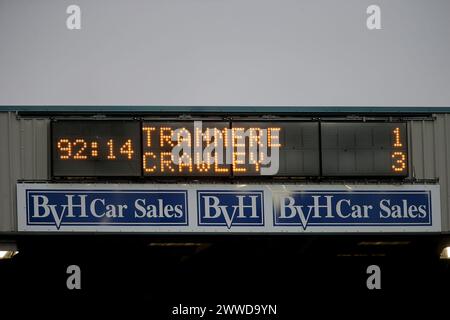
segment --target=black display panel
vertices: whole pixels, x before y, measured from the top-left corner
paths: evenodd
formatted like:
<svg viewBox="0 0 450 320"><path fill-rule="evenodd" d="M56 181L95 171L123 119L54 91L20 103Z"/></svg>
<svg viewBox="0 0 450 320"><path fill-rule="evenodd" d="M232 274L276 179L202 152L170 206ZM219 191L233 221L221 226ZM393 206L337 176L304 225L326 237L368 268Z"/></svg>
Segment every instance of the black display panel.
<svg viewBox="0 0 450 320"><path fill-rule="evenodd" d="M406 123L349 123L335 122L333 123L321 123L321 130L322 152L322 174L325 176L408 176L408 170L407 137Z"/></svg>
<svg viewBox="0 0 450 320"><path fill-rule="evenodd" d="M141 123L138 121L93 121L56 121L52 123L52 167L54 176L141 176Z"/></svg>
<svg viewBox="0 0 450 320"><path fill-rule="evenodd" d="M408 173L408 156L406 122L328 122L288 120L284 121L187 121L99 120L57 120L52 122L52 176L57 177L203 177L340 177L346 176L371 177L406 177Z"/></svg>
<svg viewBox="0 0 450 320"><path fill-rule="evenodd" d="M232 126L235 131L235 155L233 165L233 174L236 176L271 176L275 171L277 176L318 176L320 172L319 131L319 126L318 122L300 122L296 121L288 122L242 122L232 122ZM241 144L245 145L243 146L243 155L238 149Z"/></svg>
<svg viewBox="0 0 450 320"><path fill-rule="evenodd" d="M206 121L190 122L161 122L143 122L143 171L145 176L318 176L320 171L319 150L319 128L317 122L219 122Z"/></svg>
<svg viewBox="0 0 450 320"><path fill-rule="evenodd" d="M148 122L144 121L142 125L143 167L143 176L230 176L232 173L231 163L225 161L226 153L219 150L225 151L229 144L225 137L231 133L230 122L224 121L219 122L207 121L166 122L156 121Z"/></svg>

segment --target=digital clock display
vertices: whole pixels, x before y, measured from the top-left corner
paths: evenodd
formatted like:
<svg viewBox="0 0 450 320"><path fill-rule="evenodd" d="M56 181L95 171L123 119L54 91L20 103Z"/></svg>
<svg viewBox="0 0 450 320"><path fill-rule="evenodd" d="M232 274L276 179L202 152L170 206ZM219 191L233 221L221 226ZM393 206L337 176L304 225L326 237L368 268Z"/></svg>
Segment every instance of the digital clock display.
<svg viewBox="0 0 450 320"><path fill-rule="evenodd" d="M276 176L284 177L383 176L395 176L404 177L408 175L408 164L406 123L356 122L282 121L170 121L162 120L153 121L143 120L57 120L52 123L52 172L54 177L93 177L97 176L126 177L211 177Z"/></svg>
<svg viewBox="0 0 450 320"><path fill-rule="evenodd" d="M141 126L139 122L135 121L55 121L52 126L52 132L53 176L141 176Z"/></svg>

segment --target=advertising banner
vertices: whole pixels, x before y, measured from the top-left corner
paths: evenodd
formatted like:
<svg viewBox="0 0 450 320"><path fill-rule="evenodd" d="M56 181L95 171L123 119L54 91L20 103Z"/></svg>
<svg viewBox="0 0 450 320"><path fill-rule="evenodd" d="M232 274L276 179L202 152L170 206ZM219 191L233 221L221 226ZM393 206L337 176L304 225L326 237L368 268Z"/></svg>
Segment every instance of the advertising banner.
<svg viewBox="0 0 450 320"><path fill-rule="evenodd" d="M331 232L441 232L440 194L438 185L332 185L268 184L264 185L250 184L65 184L19 183L17 187L18 231L95 232L195 233L294 233L311 232L316 233Z"/></svg>

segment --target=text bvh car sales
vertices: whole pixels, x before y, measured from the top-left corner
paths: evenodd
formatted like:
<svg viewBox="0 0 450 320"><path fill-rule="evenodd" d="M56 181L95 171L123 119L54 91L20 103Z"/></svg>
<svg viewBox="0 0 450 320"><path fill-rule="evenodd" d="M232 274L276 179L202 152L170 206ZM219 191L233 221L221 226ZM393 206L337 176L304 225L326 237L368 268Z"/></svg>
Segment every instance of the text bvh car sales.
<svg viewBox="0 0 450 320"><path fill-rule="evenodd" d="M255 191L209 190L197 191L196 198L192 192L189 197L187 193L194 190L161 190L133 192L129 191L55 191L34 191L27 191L27 225L55 225L58 229L63 225L109 225L188 226L188 214L197 216L196 227L220 226L228 228L245 226L249 227L264 226L269 214L274 218L272 227L283 226L301 226L304 230L309 226L369 225L431 225L431 195L429 191L387 192L366 191L362 192L318 191L300 191L272 192L260 190ZM196 205L188 208L188 199L192 198Z"/></svg>

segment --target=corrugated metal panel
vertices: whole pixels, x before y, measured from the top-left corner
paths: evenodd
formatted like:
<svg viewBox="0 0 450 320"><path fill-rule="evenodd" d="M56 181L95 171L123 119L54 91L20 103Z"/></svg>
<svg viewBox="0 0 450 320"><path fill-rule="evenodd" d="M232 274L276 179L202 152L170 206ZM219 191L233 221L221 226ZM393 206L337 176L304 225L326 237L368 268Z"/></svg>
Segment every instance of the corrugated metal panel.
<svg viewBox="0 0 450 320"><path fill-rule="evenodd" d="M441 114L436 116L436 121L431 121L423 120L409 121L409 143L410 167L411 177L418 179L438 179L441 189L442 231L450 231L450 210L449 206L450 200L450 191L449 187L450 181L450 176L449 172L450 164L450 114Z"/></svg>
<svg viewBox="0 0 450 320"><path fill-rule="evenodd" d="M419 120L417 121L409 121L409 128L410 135L409 146L409 151L411 166L411 176L417 179L433 179L437 178L436 163L438 156L435 151L435 132L436 121Z"/></svg>
<svg viewBox="0 0 450 320"><path fill-rule="evenodd" d="M16 215L16 184L17 180L42 180L49 179L48 161L49 147L48 143L49 131L49 119L17 119L15 113L0 113L0 147L2 151L0 154L0 231L10 231L17 230Z"/></svg>
<svg viewBox="0 0 450 320"><path fill-rule="evenodd" d="M436 159L435 163L437 175L439 177L439 181L441 193L442 230L449 230L449 220L448 218L449 212L447 196L449 191L448 186L449 178L447 174L447 169L449 166L449 158L446 149L448 149L448 143L446 137L446 119L445 115L437 117L437 118L434 124L434 136L433 147Z"/></svg>
<svg viewBox="0 0 450 320"><path fill-rule="evenodd" d="M10 198L10 184L9 170L10 166L9 159L9 145L8 141L9 127L9 115L6 113L0 113L0 150L1 148L0 157L0 226L0 231L6 231L11 230L12 220L12 216Z"/></svg>
<svg viewBox="0 0 450 320"><path fill-rule="evenodd" d="M450 231L450 209L449 205L450 201L450 176L449 172L450 166L450 115L446 114L441 116L440 116L437 123L437 127L441 130L441 135L439 138L439 143L436 144L436 152L441 160L442 162L442 166L439 171L440 176L441 194L441 205L443 214L442 215L442 220L443 230Z"/></svg>
<svg viewBox="0 0 450 320"><path fill-rule="evenodd" d="M15 113L0 112L0 227L0 231L17 231L16 218L16 186L17 180L45 180L50 178L49 165L49 149L50 123L49 119L25 118L17 118ZM411 177L418 179L439 179L441 190L442 231L450 231L450 147L450 114L438 114L435 121L425 120L408 120L409 140L410 169Z"/></svg>

